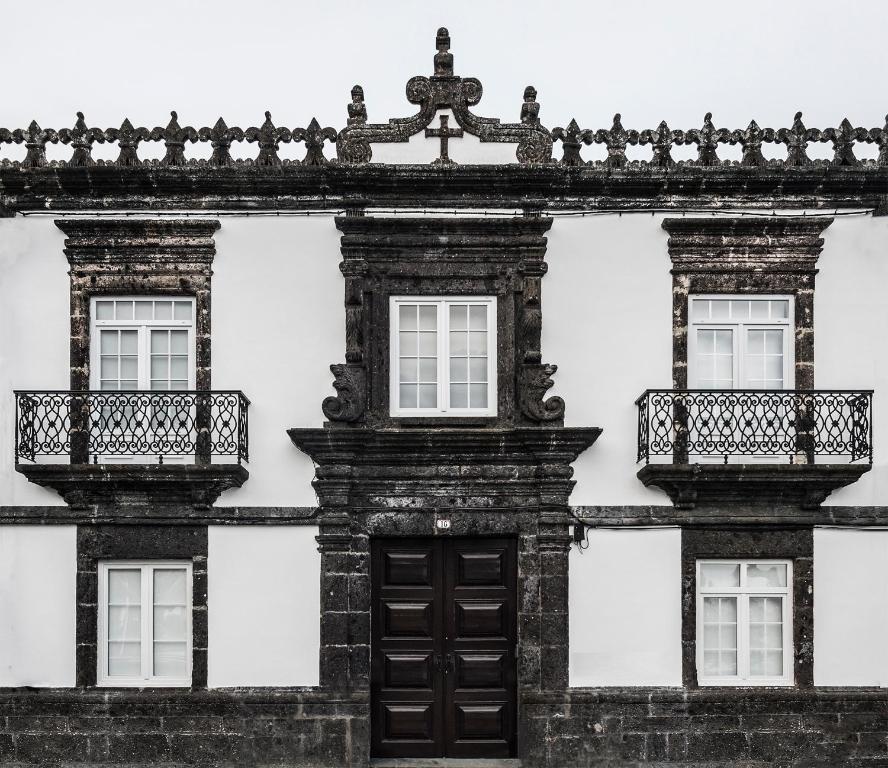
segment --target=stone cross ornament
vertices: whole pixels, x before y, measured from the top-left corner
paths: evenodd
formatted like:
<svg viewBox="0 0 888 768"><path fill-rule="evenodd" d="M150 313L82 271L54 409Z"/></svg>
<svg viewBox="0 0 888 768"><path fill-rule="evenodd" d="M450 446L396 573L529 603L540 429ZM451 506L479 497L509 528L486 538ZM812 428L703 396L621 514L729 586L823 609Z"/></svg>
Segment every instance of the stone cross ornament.
<svg viewBox="0 0 888 768"><path fill-rule="evenodd" d="M440 115L440 129L425 128L425 138L440 138L440 155L438 159L434 160L431 164L437 166L447 166L457 164L449 158L448 146L450 138L461 138L465 134L461 128L453 129L449 128L449 115Z"/></svg>

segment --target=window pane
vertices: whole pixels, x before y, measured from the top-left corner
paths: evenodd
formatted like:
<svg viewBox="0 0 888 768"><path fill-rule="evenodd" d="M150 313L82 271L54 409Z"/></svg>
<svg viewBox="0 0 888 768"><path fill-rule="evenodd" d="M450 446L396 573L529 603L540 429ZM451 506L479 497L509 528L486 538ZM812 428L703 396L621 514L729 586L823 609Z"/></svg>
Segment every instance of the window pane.
<svg viewBox="0 0 888 768"><path fill-rule="evenodd" d="M718 330L714 332L715 338L715 352L720 355L733 355L733 332L729 330Z"/></svg>
<svg viewBox="0 0 888 768"><path fill-rule="evenodd" d="M114 318L114 303L111 301L96 301L96 320L110 320Z"/></svg>
<svg viewBox="0 0 888 768"><path fill-rule="evenodd" d="M483 358L471 358L469 368L471 382L487 382L487 358L481 357Z"/></svg>
<svg viewBox="0 0 888 768"><path fill-rule="evenodd" d="M749 319L749 306L750 302L747 300L731 300L731 318L734 320L745 320Z"/></svg>
<svg viewBox="0 0 888 768"><path fill-rule="evenodd" d="M172 301L157 301L154 305L154 316L156 320L172 320Z"/></svg>
<svg viewBox="0 0 888 768"><path fill-rule="evenodd" d="M154 570L154 605L162 604L171 605L185 605L187 593L187 571L182 568L159 568Z"/></svg>
<svg viewBox="0 0 888 768"><path fill-rule="evenodd" d="M187 347L188 331L182 330L174 330L170 332L170 352L175 353L182 354L188 351Z"/></svg>
<svg viewBox="0 0 888 768"><path fill-rule="evenodd" d="M725 300L710 300L711 312L711 316L713 320L725 320L729 318L729 301Z"/></svg>
<svg viewBox="0 0 888 768"><path fill-rule="evenodd" d="M416 382L418 373L418 364L416 358L400 358L400 375L399 377L401 382Z"/></svg>
<svg viewBox="0 0 888 768"><path fill-rule="evenodd" d="M419 387L419 408L437 408L437 385L421 384Z"/></svg>
<svg viewBox="0 0 888 768"><path fill-rule="evenodd" d="M787 583L786 580L786 564L769 564L765 565L753 564L747 565L747 584L750 588L771 587L785 587Z"/></svg>
<svg viewBox="0 0 888 768"><path fill-rule="evenodd" d="M475 408L487 408L487 391L488 389L486 384L470 384L470 407Z"/></svg>
<svg viewBox="0 0 888 768"><path fill-rule="evenodd" d="M113 641L139 641L141 637L141 605L123 605L121 606L108 606L108 640Z"/></svg>
<svg viewBox="0 0 888 768"><path fill-rule="evenodd" d="M782 381L783 375L783 359L782 355L768 355L765 359L765 378L774 381Z"/></svg>
<svg viewBox="0 0 888 768"><path fill-rule="evenodd" d="M163 642L154 644L154 675L160 677L185 677L187 673L186 655L187 647L187 642Z"/></svg>
<svg viewBox="0 0 888 768"><path fill-rule="evenodd" d="M141 571L137 569L115 569L108 569L108 603L115 605L139 605L141 601Z"/></svg>
<svg viewBox="0 0 888 768"><path fill-rule="evenodd" d="M459 383L468 381L468 362L466 357L452 357L450 360L450 380Z"/></svg>
<svg viewBox="0 0 888 768"><path fill-rule="evenodd" d="M141 677L141 642L108 642L108 675L112 677Z"/></svg>
<svg viewBox="0 0 888 768"><path fill-rule="evenodd" d="M434 331L437 327L437 307L432 305L419 305L419 330Z"/></svg>
<svg viewBox="0 0 888 768"><path fill-rule="evenodd" d="M437 358L419 358L419 381L426 383L437 383Z"/></svg>
<svg viewBox="0 0 888 768"><path fill-rule="evenodd" d="M709 319L709 300L696 299L692 301L691 315L694 320L702 320Z"/></svg>
<svg viewBox="0 0 888 768"><path fill-rule="evenodd" d="M450 328L452 331L461 330L467 330L467 305L462 305L454 304L450 306Z"/></svg>
<svg viewBox="0 0 888 768"><path fill-rule="evenodd" d="M164 330L165 331L152 331L150 344L152 354L166 354L169 350L169 332Z"/></svg>
<svg viewBox="0 0 888 768"><path fill-rule="evenodd" d="M100 332L100 352L103 354L117 354L118 350L118 332L116 331L104 330Z"/></svg>
<svg viewBox="0 0 888 768"><path fill-rule="evenodd" d="M154 355L151 359L151 378L164 380L168 378L168 358Z"/></svg>
<svg viewBox="0 0 888 768"><path fill-rule="evenodd" d="M707 597L704 601L703 649L704 667L704 674L712 676L732 676L737 674L737 598Z"/></svg>
<svg viewBox="0 0 888 768"><path fill-rule="evenodd" d="M188 361L187 356L178 355L171 357L171 378L177 380L186 381L188 377Z"/></svg>
<svg viewBox="0 0 888 768"><path fill-rule="evenodd" d="M417 354L417 334L412 332L401 332L399 335L399 340L400 354L403 356L413 356Z"/></svg>
<svg viewBox="0 0 888 768"><path fill-rule="evenodd" d="M103 355L101 358L100 375L102 379L117 379L118 373L118 358L113 356L107 356Z"/></svg>
<svg viewBox="0 0 888 768"><path fill-rule="evenodd" d="M452 384L450 386L450 408L468 408L468 384Z"/></svg>
<svg viewBox="0 0 888 768"><path fill-rule="evenodd" d="M487 332L470 331L469 352L472 355L487 355Z"/></svg>
<svg viewBox="0 0 888 768"><path fill-rule="evenodd" d="M740 565L735 563L706 563L701 566L701 587L708 588L740 587Z"/></svg>
<svg viewBox="0 0 888 768"><path fill-rule="evenodd" d="M153 302L149 301L135 301L135 320L151 320L153 315Z"/></svg>
<svg viewBox="0 0 888 768"><path fill-rule="evenodd" d="M401 304L399 307L399 329L403 331L408 330L413 330L417 329L417 305L411 305Z"/></svg>
<svg viewBox="0 0 888 768"><path fill-rule="evenodd" d="M751 302L751 320L769 320L769 314L770 302L765 300L755 300Z"/></svg>
<svg viewBox="0 0 888 768"><path fill-rule="evenodd" d="M779 329L775 329L771 330L763 331L765 338L765 351L770 354L782 354L783 350L783 331Z"/></svg>
<svg viewBox="0 0 888 768"><path fill-rule="evenodd" d="M788 301L784 300L776 300L770 302L771 306L771 317L774 319L784 319L788 318Z"/></svg>
<svg viewBox="0 0 888 768"><path fill-rule="evenodd" d="M697 342L698 352L704 354L711 354L714 350L714 331L700 329L698 331Z"/></svg>
<svg viewBox="0 0 888 768"><path fill-rule="evenodd" d="M399 388L399 406L402 408L413 408L417 407L417 384L401 384Z"/></svg>
<svg viewBox="0 0 888 768"><path fill-rule="evenodd" d="M764 351L764 331L758 330L749 330L747 337L747 352L753 354L762 354Z"/></svg>
<svg viewBox="0 0 888 768"><path fill-rule="evenodd" d="M116 301L116 319L121 320L133 320L133 301Z"/></svg>
<svg viewBox="0 0 888 768"><path fill-rule="evenodd" d="M470 321L469 326L471 330L487 330L487 307L475 305L469 308Z"/></svg>
<svg viewBox="0 0 888 768"><path fill-rule="evenodd" d="M172 640L181 641L186 638L187 622L186 608L182 606L155 606L154 611L154 640Z"/></svg>
<svg viewBox="0 0 888 768"><path fill-rule="evenodd" d="M138 331L134 330L124 330L120 332L120 352L123 354L127 354L134 355L138 353Z"/></svg>
<svg viewBox="0 0 888 768"><path fill-rule="evenodd" d="M134 356L124 356L120 358L120 376L121 380L135 380L138 376L138 359Z"/></svg>
<svg viewBox="0 0 888 768"><path fill-rule="evenodd" d="M467 334L466 332L459 331L457 332L451 331L450 336L450 354L453 356L463 356L468 353Z"/></svg>
<svg viewBox="0 0 888 768"><path fill-rule="evenodd" d="M174 320L190 321L192 313L191 310L192 306L191 302L185 301L176 301L174 304Z"/></svg>
<svg viewBox="0 0 888 768"><path fill-rule="evenodd" d="M420 355L437 355L437 332L420 332L419 335L418 351Z"/></svg>

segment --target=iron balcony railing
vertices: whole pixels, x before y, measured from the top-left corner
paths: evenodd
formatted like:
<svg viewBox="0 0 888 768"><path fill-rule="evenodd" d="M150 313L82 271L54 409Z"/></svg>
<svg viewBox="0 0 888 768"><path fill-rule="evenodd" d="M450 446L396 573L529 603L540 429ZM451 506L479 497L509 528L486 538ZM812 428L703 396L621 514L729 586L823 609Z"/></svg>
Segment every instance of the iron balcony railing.
<svg viewBox="0 0 888 768"><path fill-rule="evenodd" d="M214 457L236 457L238 463L248 460L248 398L239 391L15 391L15 446L16 462L50 456L69 456L72 464L96 463L121 457L151 457L162 463L165 457L193 456L196 464L210 463Z"/></svg>
<svg viewBox="0 0 888 768"><path fill-rule="evenodd" d="M849 391L839 390L647 390L635 401L638 408L638 461L649 463L652 456L672 456L673 463L687 463L699 457L721 457L726 464L730 457L787 457L790 462L813 463L818 456L840 456L852 461L867 459L872 463L872 390Z"/></svg>

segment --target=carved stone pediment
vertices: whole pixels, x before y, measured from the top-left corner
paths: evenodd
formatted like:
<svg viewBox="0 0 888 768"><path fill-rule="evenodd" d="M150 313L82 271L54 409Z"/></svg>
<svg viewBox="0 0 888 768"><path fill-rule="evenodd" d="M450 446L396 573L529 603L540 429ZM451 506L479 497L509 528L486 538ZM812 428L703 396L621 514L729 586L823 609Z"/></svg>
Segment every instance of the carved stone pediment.
<svg viewBox="0 0 888 768"><path fill-rule="evenodd" d="M529 216L486 218L381 217L355 215L336 218L336 225L342 232L340 268L345 279L346 344L345 363L331 366L337 396L324 399L323 412L330 422L342 426L390 426L406 422L389 416L389 296L497 296L497 416L479 419L489 426L563 425L565 406L562 398L546 396L557 366L541 362L541 282L545 272L546 234L553 219ZM460 422L448 418L447 425L456 426Z"/></svg>
<svg viewBox="0 0 888 768"><path fill-rule="evenodd" d="M539 105L536 101L537 91L530 85L525 90L519 123L503 123L498 119L478 116L469 109L480 102L483 90L479 79L454 76L453 55L449 52L450 38L447 28L439 28L436 40L438 50L434 58L434 73L432 77L417 76L410 79L406 87L407 100L420 108L412 117L392 119L385 123L368 123L363 89L357 85L352 89L352 101L348 108L349 115L347 127L339 132L336 142L338 159L343 163L362 164L371 162L373 143L406 142L413 136L428 129L440 109L451 109L458 129L475 136L482 142L517 143L516 160L523 164L542 164L552 162L552 135L539 122ZM447 153L435 164L446 165L451 161L444 162ZM433 131L448 130L446 123Z"/></svg>

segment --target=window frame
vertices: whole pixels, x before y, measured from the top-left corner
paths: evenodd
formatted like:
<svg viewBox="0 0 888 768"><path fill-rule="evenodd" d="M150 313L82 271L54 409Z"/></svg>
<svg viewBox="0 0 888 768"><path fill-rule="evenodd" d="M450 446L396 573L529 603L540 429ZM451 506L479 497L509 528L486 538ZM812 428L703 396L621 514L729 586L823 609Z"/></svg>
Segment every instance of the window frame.
<svg viewBox="0 0 888 768"><path fill-rule="evenodd" d="M747 340L745 330L754 327L762 330L779 329L784 330L783 369L783 391L795 390L795 294L760 294L738 293L715 294L709 293L689 293L688 298L687 380L689 389L702 389L697 363L697 330L733 330L733 346L732 390L762 389L742 384L746 376L745 369L746 348ZM693 303L698 300L773 301L787 301L788 306L787 317L779 320L706 320L694 321Z"/></svg>
<svg viewBox="0 0 888 768"><path fill-rule="evenodd" d="M188 330L187 350L188 354L188 383L187 390L196 390L196 348L197 304L195 296L175 294L126 295L98 294L90 297L89 309L90 335L89 351L90 373L90 389L98 391L101 387L101 367L100 334L102 330L138 330L138 355L137 390L106 390L110 392L120 391L161 392L178 390L151 390L151 363L150 330ZM188 302L191 306L191 319L187 321L174 319L166 320L101 320L97 318L97 303L105 301L153 301Z"/></svg>
<svg viewBox="0 0 888 768"><path fill-rule="evenodd" d="M695 659L698 685L708 687L728 686L733 687L790 687L794 685L795 674L794 667L793 601L794 593L792 560L779 558L698 558L695 565L696 646ZM750 659L749 646L749 597L782 597L783 657L783 676L753 676L749 674ZM704 597L737 597L737 676L708 676L704 674ZM746 565L786 565L786 587L769 587L751 588L747 586ZM703 588L701 576L702 567L709 564L740 565L740 587Z"/></svg>
<svg viewBox="0 0 888 768"><path fill-rule="evenodd" d="M463 417L496 417L497 410L497 295L457 296L418 296L398 295L389 297L389 326L390 336L389 373L389 412L391 417L442 417L446 418ZM399 308L401 304L432 305L437 307L437 345L436 356L438 361L437 408L401 408L399 403L400 316ZM487 398L488 406L484 408L450 408L450 398L450 317L449 308L451 304L486 305L487 313Z"/></svg>
<svg viewBox="0 0 888 768"><path fill-rule="evenodd" d="M193 563L189 560L108 560L98 562L97 659L96 686L103 687L191 687L193 671ZM108 585L109 573L114 570L141 570L141 617L140 621L141 665L144 669L147 658L153 658L154 635L153 630L153 595L155 570L182 569L186 570L186 674L181 677L166 677L143 674L137 677L110 676L107 671L108 619Z"/></svg>

